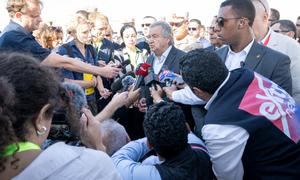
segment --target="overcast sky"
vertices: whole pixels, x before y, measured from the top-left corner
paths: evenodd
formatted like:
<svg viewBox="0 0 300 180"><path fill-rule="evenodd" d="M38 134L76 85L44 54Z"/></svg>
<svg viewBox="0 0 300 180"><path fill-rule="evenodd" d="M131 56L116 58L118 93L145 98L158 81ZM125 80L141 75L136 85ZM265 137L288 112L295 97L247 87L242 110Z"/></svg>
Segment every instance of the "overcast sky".
<svg viewBox="0 0 300 180"><path fill-rule="evenodd" d="M42 17L45 22L54 21L54 23L64 25L69 21L71 15L79 9L95 8L95 7L109 17L111 23L117 24L124 20L128 19L135 18L138 26L143 16L148 15L152 15L158 18L168 16L174 12L182 14L189 13L189 18L196 18L201 20L204 25L209 25L212 17L217 14L220 3L224 0L151 0L42 0L44 7L42 11ZM269 0L270 6L279 10L281 14L282 19L289 19L294 22L300 14L299 8L300 6L300 0ZM5 8L6 0L0 0L0 29L3 29L7 23L9 19Z"/></svg>

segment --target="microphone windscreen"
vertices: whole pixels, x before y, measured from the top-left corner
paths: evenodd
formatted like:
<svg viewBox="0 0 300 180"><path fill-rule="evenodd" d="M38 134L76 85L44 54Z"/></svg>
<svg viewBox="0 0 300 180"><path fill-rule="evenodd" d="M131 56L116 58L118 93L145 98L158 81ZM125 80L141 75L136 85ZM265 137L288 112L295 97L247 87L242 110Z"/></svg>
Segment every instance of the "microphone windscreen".
<svg viewBox="0 0 300 180"><path fill-rule="evenodd" d="M66 82L62 83L62 85L65 89L67 93L70 98L72 103L74 104L77 111L80 111L83 107L87 105L87 101L83 88L77 84L68 82Z"/></svg>
<svg viewBox="0 0 300 180"><path fill-rule="evenodd" d="M136 70L135 74L141 76L145 77L145 75L146 77L148 73L148 69L152 66L150 64L146 63L143 63L139 64L139 65Z"/></svg>
<svg viewBox="0 0 300 180"><path fill-rule="evenodd" d="M123 75L112 83L111 85L111 89L113 93L116 93L117 92L123 88L122 81L126 76L130 76L135 77L135 74L131 71Z"/></svg>
<svg viewBox="0 0 300 180"><path fill-rule="evenodd" d="M174 75L176 74L168 70L166 70L162 71L159 75L159 81L163 83L164 82L168 80L168 81L172 81L178 76Z"/></svg>
<svg viewBox="0 0 300 180"><path fill-rule="evenodd" d="M134 79L133 77L128 75L128 76L125 77L122 81L123 91L127 91L130 86L135 83L136 79L135 81L135 77Z"/></svg>

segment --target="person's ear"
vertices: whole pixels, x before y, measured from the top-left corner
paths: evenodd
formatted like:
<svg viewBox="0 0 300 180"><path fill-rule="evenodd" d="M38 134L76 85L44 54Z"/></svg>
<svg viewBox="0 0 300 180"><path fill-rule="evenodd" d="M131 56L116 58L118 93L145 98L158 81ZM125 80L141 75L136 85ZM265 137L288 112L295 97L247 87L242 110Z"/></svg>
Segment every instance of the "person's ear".
<svg viewBox="0 0 300 180"><path fill-rule="evenodd" d="M241 18L239 21L238 29L243 29L248 23L248 19L244 18Z"/></svg>
<svg viewBox="0 0 300 180"><path fill-rule="evenodd" d="M149 149L152 149L153 147L147 138L147 145Z"/></svg>
<svg viewBox="0 0 300 180"><path fill-rule="evenodd" d="M289 37L294 38L295 37L295 33L292 31L290 31L286 33Z"/></svg>
<svg viewBox="0 0 300 180"><path fill-rule="evenodd" d="M34 124L35 128L35 129L38 133L38 131L43 131L43 129L47 128L47 124L49 124L49 116L48 111L50 107L50 104L47 104L43 106L38 115Z"/></svg>
<svg viewBox="0 0 300 180"><path fill-rule="evenodd" d="M203 90L196 87L193 87L192 89L195 95L201 99L205 100L203 101L208 101L210 99L211 95L207 92Z"/></svg>
<svg viewBox="0 0 300 180"><path fill-rule="evenodd" d="M19 19L20 18L22 17L20 16L24 15L20 12L16 12L15 15L15 17Z"/></svg>
<svg viewBox="0 0 300 180"><path fill-rule="evenodd" d="M195 95L201 98L203 96L205 91L202 90L196 87L194 87L192 88Z"/></svg>
<svg viewBox="0 0 300 180"><path fill-rule="evenodd" d="M263 21L269 23L269 14L266 12L264 12L263 19Z"/></svg>

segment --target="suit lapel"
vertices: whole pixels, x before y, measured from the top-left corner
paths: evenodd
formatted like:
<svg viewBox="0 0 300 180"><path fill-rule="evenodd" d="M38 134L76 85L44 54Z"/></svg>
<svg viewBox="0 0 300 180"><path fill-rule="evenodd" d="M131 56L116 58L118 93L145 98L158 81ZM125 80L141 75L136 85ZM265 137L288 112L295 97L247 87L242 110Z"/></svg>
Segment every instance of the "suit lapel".
<svg viewBox="0 0 300 180"><path fill-rule="evenodd" d="M255 69L260 62L265 51L264 52L263 46L259 44L255 41L254 41L252 46L245 60L245 68L249 68L250 69L255 70Z"/></svg>
<svg viewBox="0 0 300 180"><path fill-rule="evenodd" d="M163 65L162 68L164 67L168 67L168 68L172 67L173 60L176 56L176 53L175 48L173 45ZM161 70L160 71L161 73Z"/></svg>
<svg viewBox="0 0 300 180"><path fill-rule="evenodd" d="M152 66L153 66L154 56L152 53L148 58L146 62L147 63L151 65Z"/></svg>
<svg viewBox="0 0 300 180"><path fill-rule="evenodd" d="M225 64L225 63L229 49L229 48L228 44L227 46L223 47L220 49L216 51L219 56L224 64Z"/></svg>

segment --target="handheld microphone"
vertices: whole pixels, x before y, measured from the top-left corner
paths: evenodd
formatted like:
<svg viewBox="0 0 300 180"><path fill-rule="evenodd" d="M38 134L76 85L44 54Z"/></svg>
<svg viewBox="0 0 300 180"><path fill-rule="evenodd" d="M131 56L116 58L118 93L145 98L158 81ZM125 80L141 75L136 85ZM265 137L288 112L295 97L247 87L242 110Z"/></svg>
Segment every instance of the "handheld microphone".
<svg viewBox="0 0 300 180"><path fill-rule="evenodd" d="M122 80L128 76L135 77L135 74L131 71L123 75L112 83L111 85L111 89L113 93L115 93L122 89L123 88L122 81Z"/></svg>
<svg viewBox="0 0 300 180"><path fill-rule="evenodd" d="M159 78L159 82L164 83L165 83L167 87L170 87L171 86L173 81L177 76L178 75L174 75L176 74L168 70L163 70L160 74L158 78Z"/></svg>
<svg viewBox="0 0 300 180"><path fill-rule="evenodd" d="M134 79L133 77L128 75L128 76L125 77L122 81L122 86L123 86L122 90L123 92L128 90L131 85L135 83L136 79L135 81L135 77Z"/></svg>
<svg viewBox="0 0 300 180"><path fill-rule="evenodd" d="M82 88L78 85L74 83L66 82L62 83L62 87L63 86L75 107L77 112L80 112L83 107L86 106L87 106L87 101L86 96L84 92L83 88Z"/></svg>
<svg viewBox="0 0 300 180"><path fill-rule="evenodd" d="M60 108L60 106L55 109L52 120L52 123L48 138L54 140L62 140L67 142L72 140L76 140L76 138L79 134L78 135L80 125L78 119L74 119L70 117L69 116L66 110L62 105ZM83 107L87 107L87 100L83 88L78 85L74 83L67 82L63 82L61 87L65 89L66 96L67 95L70 99L70 101L74 107L75 112L78 116L78 118L79 118L81 114L81 110Z"/></svg>
<svg viewBox="0 0 300 180"><path fill-rule="evenodd" d="M158 76L154 73L154 70L151 66L148 70L148 74L144 79L144 80L146 86L150 86L154 85L154 87L156 87L155 85L160 83L159 82Z"/></svg>
<svg viewBox="0 0 300 180"><path fill-rule="evenodd" d="M142 63L138 65L136 69L135 74L138 76L135 84L134 90L138 89L141 85L144 80L144 77L148 75L148 70L151 66L150 64L146 63Z"/></svg>

